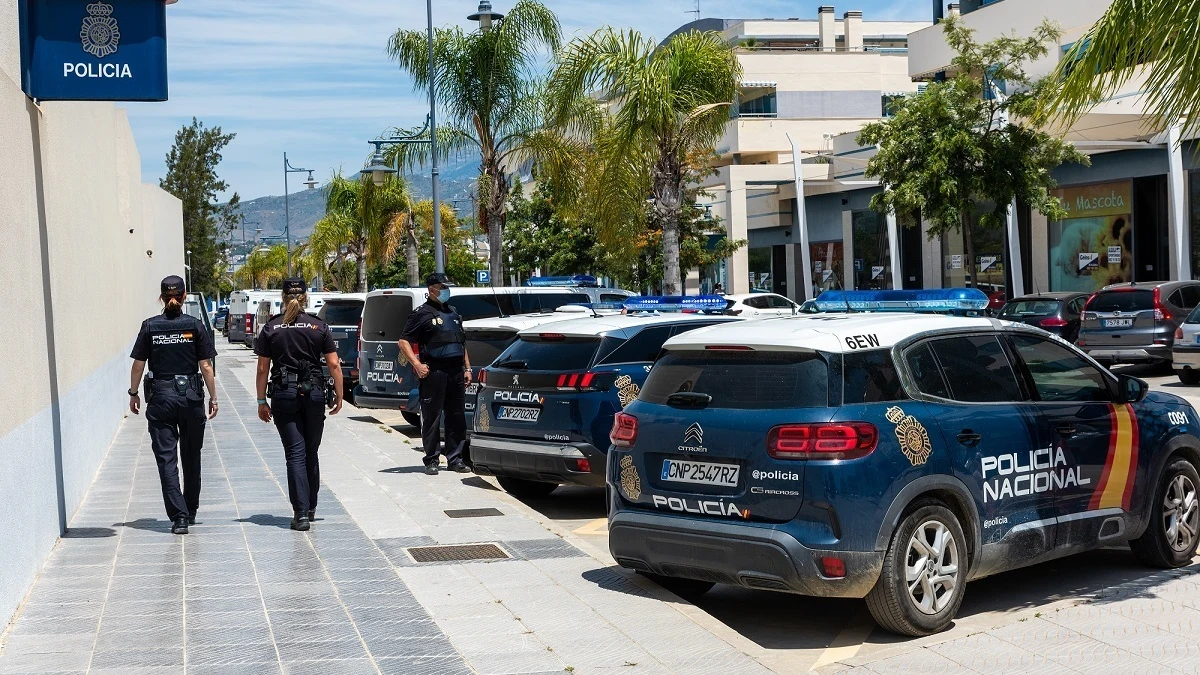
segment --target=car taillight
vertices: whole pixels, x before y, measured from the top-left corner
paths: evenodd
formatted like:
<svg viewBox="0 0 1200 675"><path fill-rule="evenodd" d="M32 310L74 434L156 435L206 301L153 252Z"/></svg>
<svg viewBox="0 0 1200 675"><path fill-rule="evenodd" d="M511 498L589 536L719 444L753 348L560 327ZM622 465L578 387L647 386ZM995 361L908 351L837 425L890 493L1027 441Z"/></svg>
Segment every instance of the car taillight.
<svg viewBox="0 0 1200 675"><path fill-rule="evenodd" d="M253 316L250 314L245 314L245 332L251 332L253 327Z"/></svg>
<svg viewBox="0 0 1200 675"><path fill-rule="evenodd" d="M1154 315L1156 321L1168 321L1172 319L1170 311L1161 303L1160 288L1155 288L1153 291Z"/></svg>
<svg viewBox="0 0 1200 675"><path fill-rule="evenodd" d="M556 388L560 390L569 391L574 391L595 390L600 388L601 382L600 374L593 372L585 372L583 373L568 373L560 374L556 382Z"/></svg>
<svg viewBox="0 0 1200 675"><path fill-rule="evenodd" d="M1174 334L1174 339L1177 340L1182 340L1183 338L1183 334L1182 327L1178 327L1180 328L1177 328Z"/></svg>
<svg viewBox="0 0 1200 675"><path fill-rule="evenodd" d="M540 333L539 336L541 340L546 341L561 341L565 339L565 337L563 334L553 333Z"/></svg>
<svg viewBox="0 0 1200 675"><path fill-rule="evenodd" d="M1069 323L1065 320L1058 317L1048 317L1040 321L1038 325L1043 328L1058 327L1064 327Z"/></svg>
<svg viewBox="0 0 1200 675"><path fill-rule="evenodd" d="M796 424L778 426L770 430L767 439L767 454L776 459L851 459L863 457L873 452L877 444L878 432L873 424L862 422L838 422L830 423Z"/></svg>
<svg viewBox="0 0 1200 675"><path fill-rule="evenodd" d="M478 376L478 381L480 385L486 384L487 374L487 369L480 369Z"/></svg>
<svg viewBox="0 0 1200 675"><path fill-rule="evenodd" d="M630 448L636 442L638 430L638 425L637 418L627 413L620 412L615 415L613 425L609 436L611 444L616 447Z"/></svg>

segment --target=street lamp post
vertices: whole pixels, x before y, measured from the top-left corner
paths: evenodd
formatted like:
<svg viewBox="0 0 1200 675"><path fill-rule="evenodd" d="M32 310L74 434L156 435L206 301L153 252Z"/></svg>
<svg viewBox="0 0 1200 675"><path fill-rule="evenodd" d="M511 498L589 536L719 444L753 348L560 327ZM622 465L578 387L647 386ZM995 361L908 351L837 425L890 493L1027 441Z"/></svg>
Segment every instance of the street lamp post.
<svg viewBox="0 0 1200 675"><path fill-rule="evenodd" d="M191 281L192 277L191 272L191 257L192 253L191 249L186 251L187 257L187 264L185 265L187 272L187 289L190 293L192 290L192 285Z"/></svg>
<svg viewBox="0 0 1200 675"><path fill-rule="evenodd" d="M310 191L314 189L317 183L313 177L313 170L292 167L289 162L285 151L284 154L285 202L285 235L287 242L287 267L288 275L291 276L292 272L292 266L290 244L290 211L288 197L288 173L308 172L308 178L304 183Z"/></svg>

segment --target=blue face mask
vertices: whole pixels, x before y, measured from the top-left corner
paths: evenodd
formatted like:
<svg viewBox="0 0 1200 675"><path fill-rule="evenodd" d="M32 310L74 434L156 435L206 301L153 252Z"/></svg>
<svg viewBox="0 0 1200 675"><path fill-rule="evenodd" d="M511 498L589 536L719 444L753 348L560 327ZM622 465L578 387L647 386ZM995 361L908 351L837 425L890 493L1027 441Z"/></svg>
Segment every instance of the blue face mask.
<svg viewBox="0 0 1200 675"><path fill-rule="evenodd" d="M443 304L447 303L450 298L451 293L449 289L444 288L440 290L438 294L438 298L439 302Z"/></svg>

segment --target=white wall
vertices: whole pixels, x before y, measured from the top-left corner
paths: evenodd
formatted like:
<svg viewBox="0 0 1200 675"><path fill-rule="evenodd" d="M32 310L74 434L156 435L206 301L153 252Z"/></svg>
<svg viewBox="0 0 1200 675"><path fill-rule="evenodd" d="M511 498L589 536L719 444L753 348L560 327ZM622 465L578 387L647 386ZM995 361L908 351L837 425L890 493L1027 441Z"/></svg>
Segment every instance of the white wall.
<svg viewBox="0 0 1200 675"><path fill-rule="evenodd" d="M0 0L0 53L0 290L4 294L6 320L0 322L0 341L10 353L0 366L0 473L0 536L5 552L0 557L0 628L5 624L24 596L59 535L57 476L54 439L56 415L61 433L63 499L68 520L83 500L123 415L129 368L128 351L141 320L157 310L158 281L167 274L183 272L182 214L180 202L155 186L141 183L140 159L125 112L108 103L46 102L37 107L21 93L17 41L17 0ZM48 341L48 311L54 319L53 337Z"/></svg>

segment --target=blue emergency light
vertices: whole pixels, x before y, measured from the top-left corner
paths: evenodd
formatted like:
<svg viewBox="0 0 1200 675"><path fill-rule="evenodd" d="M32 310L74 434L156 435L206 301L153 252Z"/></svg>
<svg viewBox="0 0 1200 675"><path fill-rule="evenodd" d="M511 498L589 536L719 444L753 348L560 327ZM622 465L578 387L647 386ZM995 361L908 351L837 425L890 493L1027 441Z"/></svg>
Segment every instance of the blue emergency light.
<svg viewBox="0 0 1200 675"><path fill-rule="evenodd" d="M626 312L647 311L684 312L723 312L727 306L727 302L724 297L715 295L702 295L698 296L637 296L627 299L623 305Z"/></svg>
<svg viewBox="0 0 1200 675"><path fill-rule="evenodd" d="M534 276L524 283L527 286L540 287L599 287L597 279L593 276L589 275L575 275L573 276Z"/></svg>
<svg viewBox="0 0 1200 675"><path fill-rule="evenodd" d="M976 288L955 288L949 289L909 290L826 291L812 302L820 312L844 312L848 310L871 312L908 312L947 313L969 316L979 315L988 305L989 300L986 294Z"/></svg>

